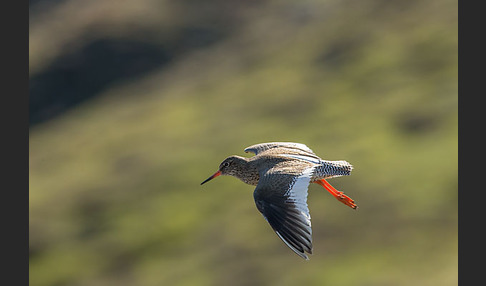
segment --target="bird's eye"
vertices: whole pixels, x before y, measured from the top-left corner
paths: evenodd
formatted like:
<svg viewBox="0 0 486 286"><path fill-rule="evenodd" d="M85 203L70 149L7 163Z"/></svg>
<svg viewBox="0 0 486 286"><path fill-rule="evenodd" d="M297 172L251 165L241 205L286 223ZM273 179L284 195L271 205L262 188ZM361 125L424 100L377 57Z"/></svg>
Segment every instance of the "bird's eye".
<svg viewBox="0 0 486 286"><path fill-rule="evenodd" d="M223 165L223 167L227 167L231 164L229 162L225 162Z"/></svg>

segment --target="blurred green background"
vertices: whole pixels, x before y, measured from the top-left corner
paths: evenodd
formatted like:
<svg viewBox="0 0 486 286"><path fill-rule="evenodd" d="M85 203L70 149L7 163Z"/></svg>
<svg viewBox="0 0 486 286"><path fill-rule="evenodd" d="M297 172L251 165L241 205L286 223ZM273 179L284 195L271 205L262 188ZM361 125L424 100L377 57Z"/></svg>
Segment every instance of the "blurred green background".
<svg viewBox="0 0 486 286"><path fill-rule="evenodd" d="M30 0L29 51L30 60L29 243L30 285L91 285L457 285L457 188L458 106L457 89L457 1L349 1L305 1L82 0ZM351 176L332 179L330 183L354 199L360 207L356 212L337 201L321 187L310 185L308 202L312 218L314 254L305 262L284 245L257 210L252 197L253 187L227 176L200 186L226 156L234 154L249 156L242 151L251 144L275 141L303 142L326 160L347 160L355 167Z"/></svg>

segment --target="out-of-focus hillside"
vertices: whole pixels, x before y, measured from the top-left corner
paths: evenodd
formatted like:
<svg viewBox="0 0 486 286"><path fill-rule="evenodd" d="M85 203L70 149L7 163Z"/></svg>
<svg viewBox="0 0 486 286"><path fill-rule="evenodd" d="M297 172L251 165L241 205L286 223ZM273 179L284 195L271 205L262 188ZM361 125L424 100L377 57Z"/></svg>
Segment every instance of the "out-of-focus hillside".
<svg viewBox="0 0 486 286"><path fill-rule="evenodd" d="M30 285L40 285L457 285L457 1L174 1L49 0L30 2L30 193L29 197ZM255 207L252 194L254 188L230 177L222 177L200 187L199 183L213 173L226 155L245 155L243 149L252 144L273 141L292 141L306 144L324 159L349 161L355 166L351 176L329 180L331 184L354 199L360 207L356 212L338 202L319 185L309 186L309 204L313 228L314 254L305 262L283 244Z"/></svg>

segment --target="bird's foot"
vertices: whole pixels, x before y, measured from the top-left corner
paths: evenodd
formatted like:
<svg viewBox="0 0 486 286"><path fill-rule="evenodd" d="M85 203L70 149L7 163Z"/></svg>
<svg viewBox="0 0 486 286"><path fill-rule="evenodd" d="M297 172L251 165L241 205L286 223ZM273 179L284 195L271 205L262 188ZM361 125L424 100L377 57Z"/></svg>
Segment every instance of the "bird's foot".
<svg viewBox="0 0 486 286"><path fill-rule="evenodd" d="M346 205L354 209L358 209L358 207L355 203L353 199L352 199L343 193L341 191L339 195L334 195L336 198L337 199Z"/></svg>
<svg viewBox="0 0 486 286"><path fill-rule="evenodd" d="M314 182L322 186L338 200L344 204L354 209L356 209L359 207L355 204L354 200L349 197L342 192L337 190L326 181L327 180L322 179Z"/></svg>

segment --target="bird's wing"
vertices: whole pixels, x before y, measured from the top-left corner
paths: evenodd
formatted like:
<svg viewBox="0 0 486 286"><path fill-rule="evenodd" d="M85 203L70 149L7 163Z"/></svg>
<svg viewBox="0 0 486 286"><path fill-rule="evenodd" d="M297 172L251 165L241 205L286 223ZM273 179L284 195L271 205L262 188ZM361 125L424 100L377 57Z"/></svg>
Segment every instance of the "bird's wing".
<svg viewBox="0 0 486 286"><path fill-rule="evenodd" d="M269 149L278 148L285 148L292 149L305 152L314 155L316 154L308 147L305 144L289 142L271 142L269 143L262 143L253 145L248 147L243 150L246 152L251 152L257 155L260 153Z"/></svg>
<svg viewBox="0 0 486 286"><path fill-rule="evenodd" d="M309 259L305 252L312 254L312 238L311 219L307 203L308 186L310 182L314 167L310 167L297 174L276 168L270 169L261 176L258 184L254 192L254 197L257 208L263 215L273 229L283 242L297 254L307 260Z"/></svg>

